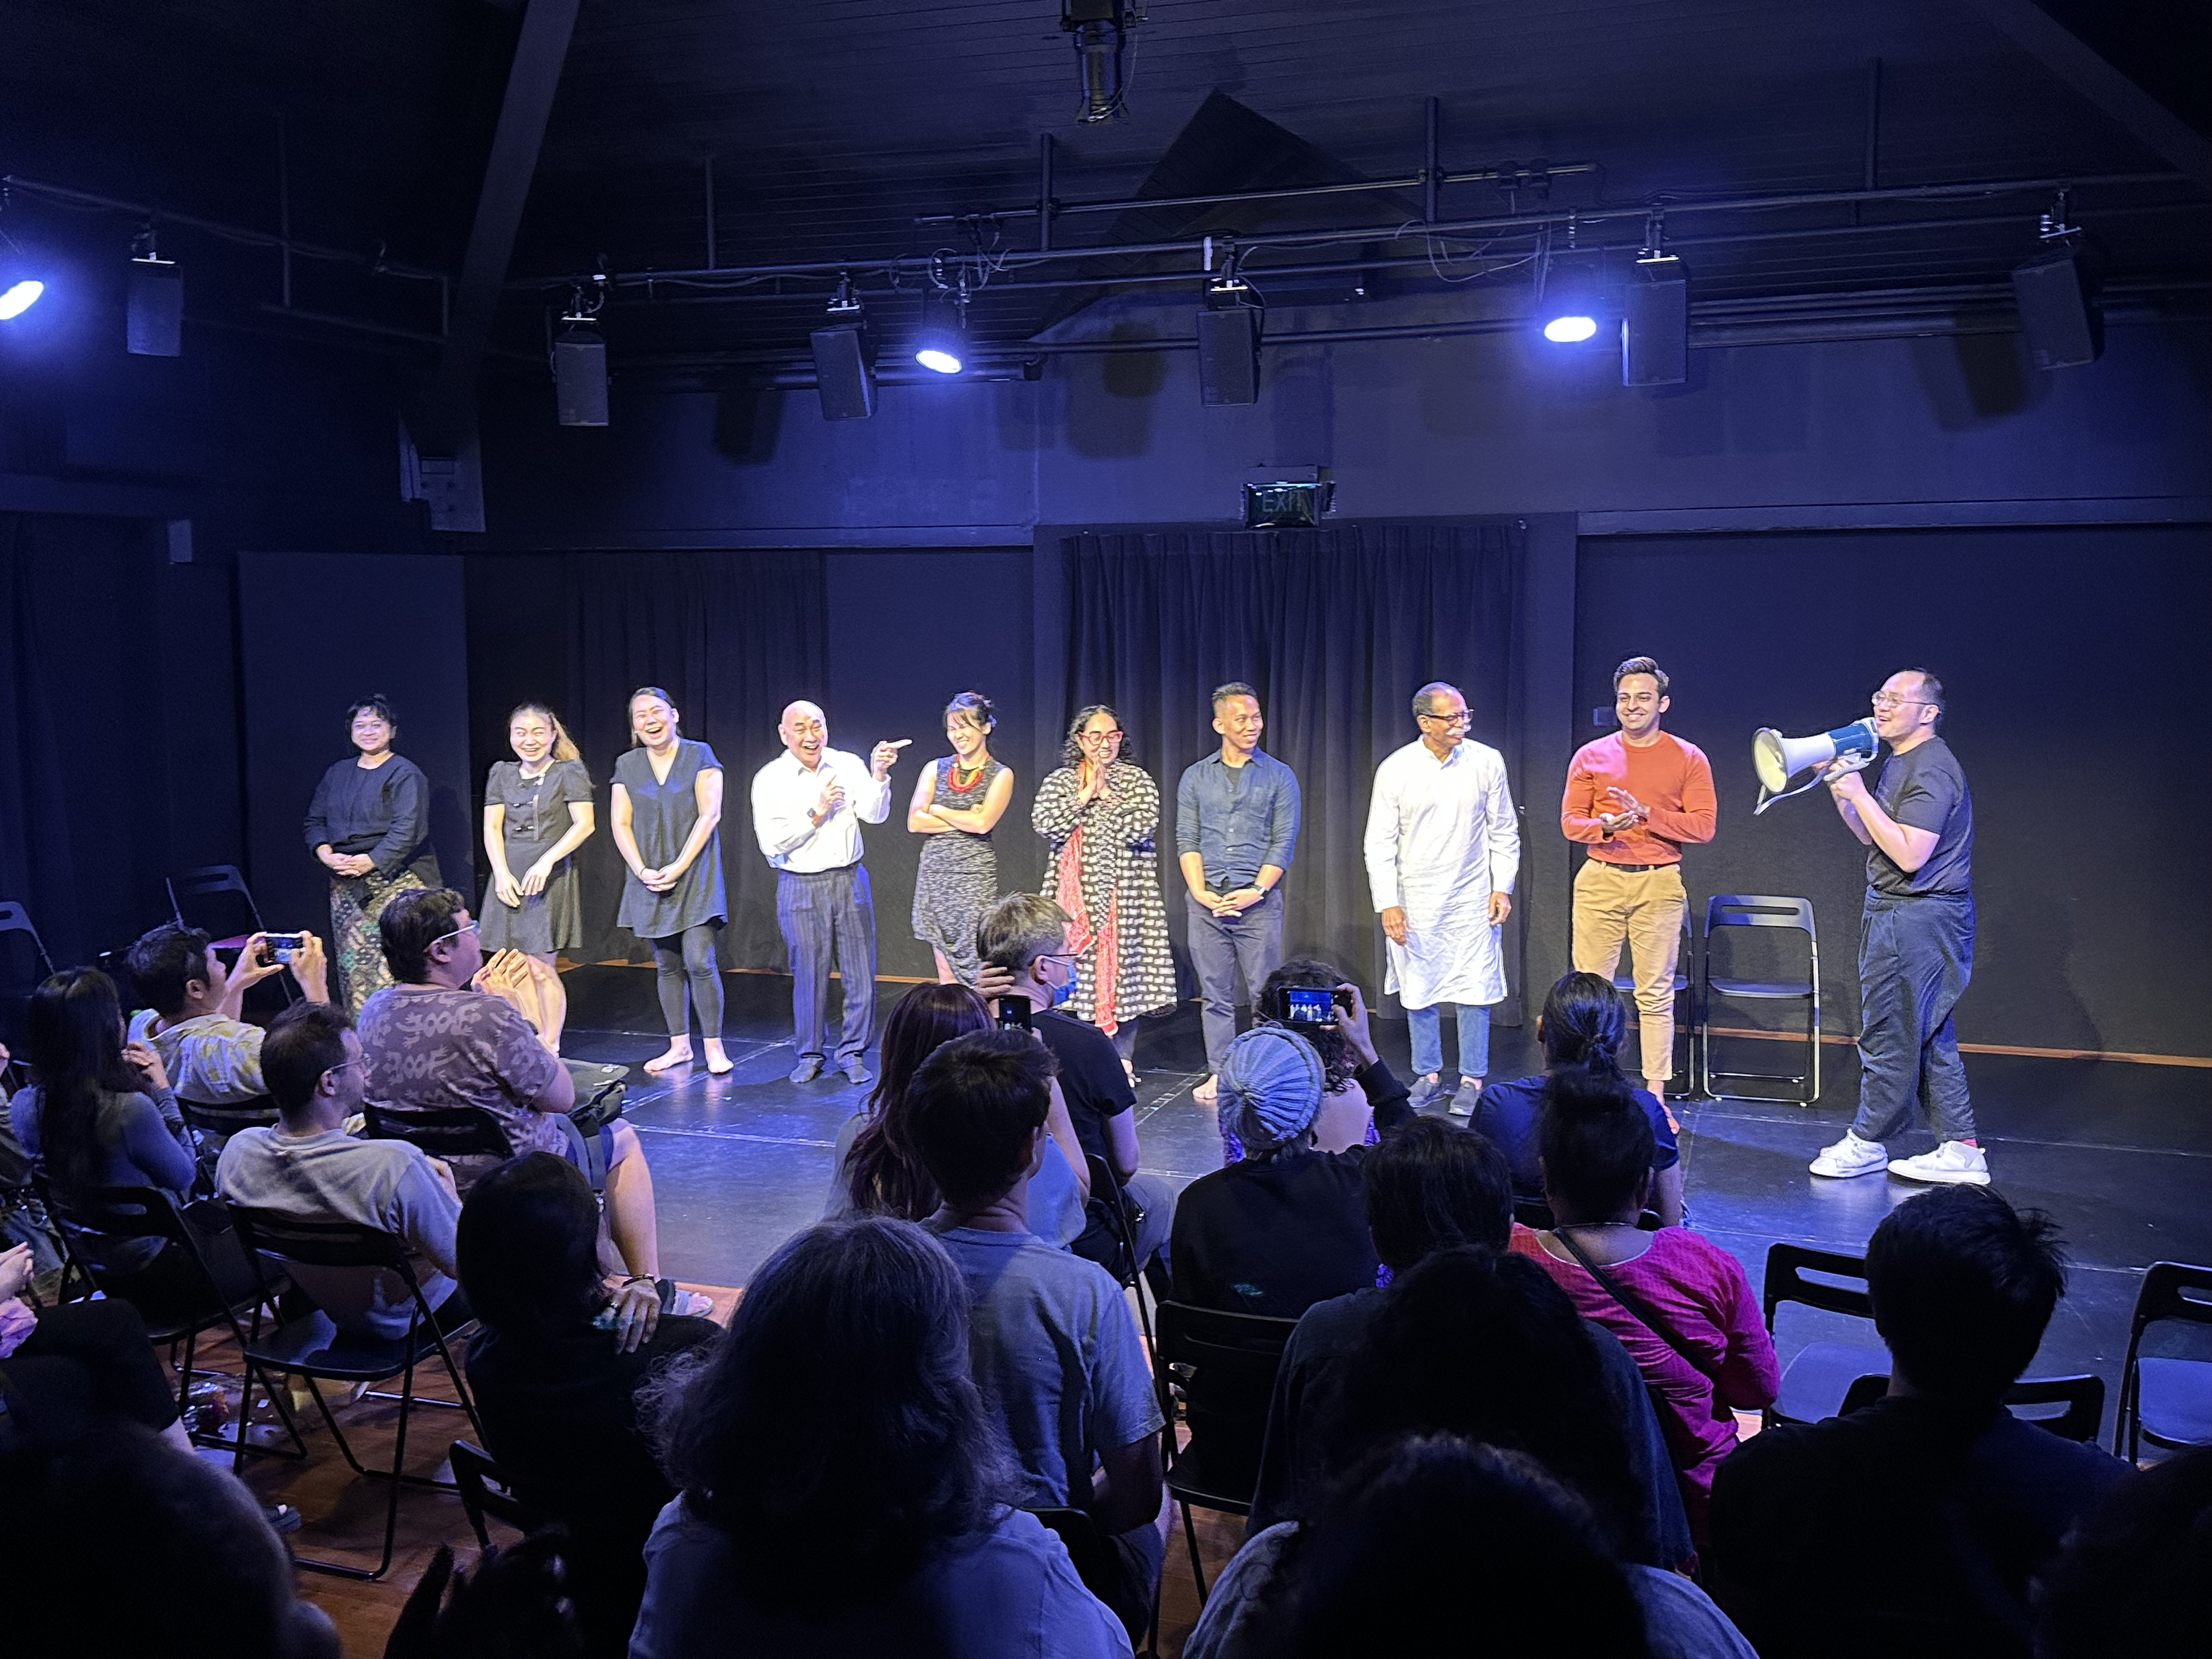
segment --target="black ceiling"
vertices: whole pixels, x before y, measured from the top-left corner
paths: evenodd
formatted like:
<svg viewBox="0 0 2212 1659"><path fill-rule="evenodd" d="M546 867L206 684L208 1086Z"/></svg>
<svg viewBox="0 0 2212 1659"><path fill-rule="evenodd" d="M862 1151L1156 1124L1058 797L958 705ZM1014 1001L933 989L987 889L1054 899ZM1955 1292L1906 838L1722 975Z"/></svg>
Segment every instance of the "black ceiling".
<svg viewBox="0 0 2212 1659"><path fill-rule="evenodd" d="M2173 166L1958 0L1154 0L1137 33L1127 115L1112 124L1076 121L1076 62L1054 0L585 0L511 266L515 279L614 270L884 259L981 246L1006 258L975 315L986 334L1018 339L1086 296L1016 284L1137 265L1023 269L1035 219L917 226L927 216L1021 209L1038 193L1039 137L1055 141L1055 194L1064 203L1135 196L1171 153L1211 190L1258 183L1413 177L1422 167L1426 100L1437 100L1442 166L1450 172L1544 161L1591 167L1509 198L1489 182L1449 185L1438 203L1446 222L1530 210L1633 205L1660 198L1856 190L1866 182L1874 83L1875 179L1883 188L1980 180L2174 174ZM25 0L0 4L0 171L273 232L286 174L295 237L457 271L517 24L518 9L465 0ZM1992 282L2033 248L2042 195L1820 206L1674 219L1703 300ZM708 303L635 303L624 290L608 325L617 349L770 353L799 349L829 277L753 284ZM2212 272L2212 198L2195 182L2082 187L2076 212L2108 248L2118 280L2200 283ZM1246 238L1334 227L1394 226L1422 211L1419 187L1257 208L1061 216L1052 230L1061 246L1231 228ZM296 303L434 331L435 301L422 288L314 264L296 273ZM1511 229L1446 240L1278 247L1250 267L1434 254L1455 264L1484 249L1501 265L1534 246ZM280 295L266 249L208 251L194 314L223 307L258 316ZM2108 52L2154 53L2169 93L2189 41L2121 26L2179 9L2101 5L2076 21ZM20 236L128 237L122 216L70 215L19 189L3 222ZM543 327L544 298L511 290L506 343L526 352ZM1586 239L1633 243L1633 216L1590 228ZM1257 148L1210 150L1219 118ZM716 237L707 245L707 170L714 168ZM1425 264L1387 279L1437 285ZM701 297L701 289L657 287L656 301Z"/></svg>

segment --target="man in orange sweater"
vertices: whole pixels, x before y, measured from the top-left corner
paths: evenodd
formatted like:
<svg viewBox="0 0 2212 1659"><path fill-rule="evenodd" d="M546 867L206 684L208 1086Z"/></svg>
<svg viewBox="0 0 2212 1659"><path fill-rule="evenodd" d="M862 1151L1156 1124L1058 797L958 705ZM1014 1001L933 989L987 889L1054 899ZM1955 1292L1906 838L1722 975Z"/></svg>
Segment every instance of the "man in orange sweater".
<svg viewBox="0 0 2212 1659"><path fill-rule="evenodd" d="M1700 749L1662 732L1660 720L1669 707L1668 678L1652 658L1639 655L1624 661L1613 675L1619 732L1582 747L1571 761L1560 811L1563 834L1591 849L1575 880L1571 946L1574 969L1612 978L1625 942L1630 952L1639 1018L1641 1061L1647 1088L1662 1100L1672 1072L1674 986L1686 899L1680 867L1683 843L1711 842L1716 830L1717 804L1710 763Z"/></svg>

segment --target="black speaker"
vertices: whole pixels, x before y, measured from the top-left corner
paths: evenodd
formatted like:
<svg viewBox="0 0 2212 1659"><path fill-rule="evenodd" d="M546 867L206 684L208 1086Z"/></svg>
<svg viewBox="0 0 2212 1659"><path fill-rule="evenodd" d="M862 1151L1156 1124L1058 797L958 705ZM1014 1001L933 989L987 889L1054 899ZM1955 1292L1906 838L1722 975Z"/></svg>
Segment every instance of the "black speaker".
<svg viewBox="0 0 2212 1659"><path fill-rule="evenodd" d="M1253 404L1258 401L1261 312L1256 307L1237 305L1220 309L1200 309L1196 317L1202 404L1208 406Z"/></svg>
<svg viewBox="0 0 2212 1659"><path fill-rule="evenodd" d="M574 427L604 427L609 423L607 374L605 341L595 332L581 328L570 330L555 339L552 352L556 385L556 407L559 424Z"/></svg>
<svg viewBox="0 0 2212 1659"><path fill-rule="evenodd" d="M1626 387L1680 385L1687 379L1687 276L1681 261L1669 255L1637 260L1627 290L1622 326L1622 382Z"/></svg>
<svg viewBox="0 0 2212 1659"><path fill-rule="evenodd" d="M826 421L867 418L875 413L877 386L873 368L874 352L866 327L838 323L812 331L810 336L822 415Z"/></svg>
<svg viewBox="0 0 2212 1659"><path fill-rule="evenodd" d="M180 355L183 283L174 264L134 258L131 270L126 307L126 349L129 354L174 357Z"/></svg>
<svg viewBox="0 0 2212 1659"><path fill-rule="evenodd" d="M2025 340L2033 365L2043 369L2087 365L2099 358L2103 344L2102 315L2094 298L2094 283L2077 253L2068 250L2015 267L2012 277Z"/></svg>

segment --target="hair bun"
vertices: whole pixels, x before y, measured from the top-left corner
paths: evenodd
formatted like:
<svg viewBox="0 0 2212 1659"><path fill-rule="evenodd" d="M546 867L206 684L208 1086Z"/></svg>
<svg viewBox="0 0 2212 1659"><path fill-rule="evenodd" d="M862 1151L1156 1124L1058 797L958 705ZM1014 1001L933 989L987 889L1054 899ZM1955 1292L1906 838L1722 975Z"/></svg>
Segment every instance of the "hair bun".
<svg viewBox="0 0 2212 1659"><path fill-rule="evenodd" d="M1632 1099L1629 1084L1617 1073L1585 1067L1567 1066L1549 1075L1544 1090L1550 1104L1571 1115L1593 1115L1618 1109Z"/></svg>

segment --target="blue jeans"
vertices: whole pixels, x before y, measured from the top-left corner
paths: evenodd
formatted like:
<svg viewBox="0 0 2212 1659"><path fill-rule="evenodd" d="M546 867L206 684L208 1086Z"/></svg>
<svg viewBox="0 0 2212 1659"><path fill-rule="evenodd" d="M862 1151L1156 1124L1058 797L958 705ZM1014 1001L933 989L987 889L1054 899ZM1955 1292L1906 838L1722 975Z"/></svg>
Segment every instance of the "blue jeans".
<svg viewBox="0 0 2212 1659"><path fill-rule="evenodd" d="M1257 904L1237 915L1221 918L1187 893L1187 940L1202 995L1202 1024L1208 1072L1218 1073L1224 1054L1236 1036L1237 981L1241 968L1246 988L1255 1007L1263 982L1282 960L1283 902L1279 894L1272 891Z"/></svg>
<svg viewBox="0 0 2212 1659"><path fill-rule="evenodd" d="M1480 1081L1487 1073L1491 1010L1486 1005L1452 1005L1457 1030L1460 1076ZM1410 1028L1413 1071L1419 1078L1442 1072L1441 1010L1445 1005L1407 1009Z"/></svg>
<svg viewBox="0 0 2212 1659"><path fill-rule="evenodd" d="M1909 1126L1918 1106L1942 1141L1972 1139L1976 1128L1951 1015L1971 977L1975 913L1971 894L1895 897L1869 892L1865 900L1859 957L1861 994L1861 1099L1852 1130L1862 1140L1883 1141Z"/></svg>
<svg viewBox="0 0 2212 1659"><path fill-rule="evenodd" d="M823 1060L826 1005L833 956L843 985L842 1026L831 1065L839 1069L860 1057L871 1042L876 953L874 919L866 867L857 864L815 873L778 872L777 915L793 973L795 1046L801 1058Z"/></svg>

